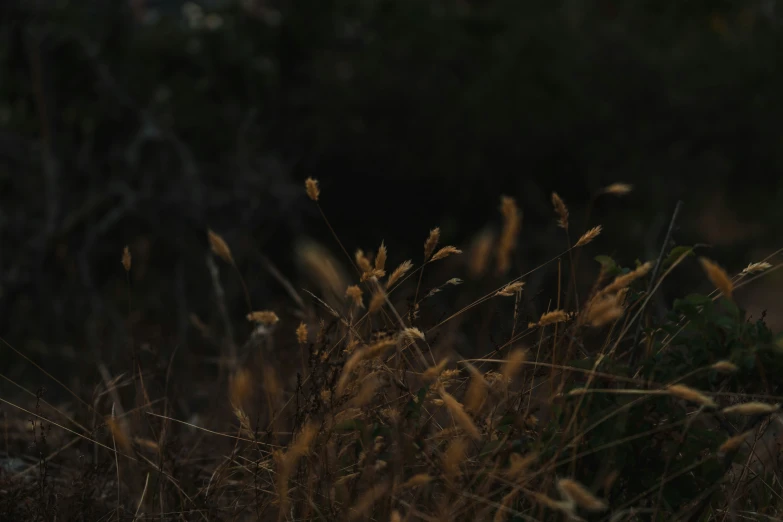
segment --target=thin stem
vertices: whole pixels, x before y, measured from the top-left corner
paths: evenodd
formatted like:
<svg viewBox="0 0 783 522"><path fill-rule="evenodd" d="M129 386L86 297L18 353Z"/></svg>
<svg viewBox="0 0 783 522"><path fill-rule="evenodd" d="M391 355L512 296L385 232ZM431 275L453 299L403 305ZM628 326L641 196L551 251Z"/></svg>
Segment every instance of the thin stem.
<svg viewBox="0 0 783 522"><path fill-rule="evenodd" d="M662 261L671 238L672 233L679 213L683 204L683 200L678 200L676 205L664 240L657 260L651 275L647 290L648 299L662 264ZM631 349L631 355L629 363L630 368L634 366L639 356L640 351L638 345L642 330L642 321L640 320L637 325ZM638 311L641 313L646 302L642 306L642 310Z"/></svg>

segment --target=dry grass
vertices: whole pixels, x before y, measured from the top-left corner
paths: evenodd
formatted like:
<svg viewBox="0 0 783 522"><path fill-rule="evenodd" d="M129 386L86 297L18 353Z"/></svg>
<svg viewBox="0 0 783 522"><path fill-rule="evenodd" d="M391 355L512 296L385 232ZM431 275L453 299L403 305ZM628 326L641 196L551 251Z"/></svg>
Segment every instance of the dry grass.
<svg viewBox="0 0 783 522"><path fill-rule="evenodd" d="M733 294L733 284L730 278L723 268L719 267L715 262L703 257L699 259L699 260L703 268L709 279L713 284L726 298L731 299Z"/></svg>
<svg viewBox="0 0 783 522"><path fill-rule="evenodd" d="M121 262L126 272L130 271L132 264L132 258L129 247L125 245L123 252Z"/></svg>
<svg viewBox="0 0 783 522"><path fill-rule="evenodd" d="M502 275L507 273L511 265L511 256L517 245L517 238L520 232L521 226L521 213L514 199L504 195L501 200L501 205L500 209L504 220L503 227L497 247L496 251L497 263L497 273ZM486 262L481 259L488 254L480 247L477 255L481 257L473 263L479 267L483 267Z"/></svg>
<svg viewBox="0 0 783 522"><path fill-rule="evenodd" d="M557 223L559 227L568 230L569 224L569 211L566 205L560 196L556 192L552 192L552 203L554 207L556 213L558 217Z"/></svg>
<svg viewBox="0 0 783 522"><path fill-rule="evenodd" d="M592 440L600 425L621 421L632 406L654 400L667 401L671 411L649 410L656 427L631 437L646 452L685 442L692 426L718 415L771 417L780 411L772 396L732 404L719 389L701 390L683 383L693 375L714 371L731 379L741 371L729 360L713 360L674 380L660 383L632 372L613 373L609 364L621 360L619 346L637 319L652 261L618 276L604 287L604 272L586 303L551 305L535 315L519 310L525 282L531 273L514 274L448 317L426 323L423 318L435 293L461 290L462 279L444 274L462 251L455 246L439 246L441 230L433 227L424 243L422 265L403 260L386 278L386 267L395 254L382 243L373 256L358 248L341 263L313 244L297 251L321 295L288 309L250 311L246 317L254 327L231 372L203 384L182 376L174 392L171 375L187 371L171 358L158 363L162 373L134 358L132 366L104 376L94 393L82 390L72 404L52 406L30 391L17 402L2 400L9 408L4 427L7 453L25 457L24 466L1 476L2 510L28 520L395 520L556 520L560 519L633 520L627 513L659 512L665 520L688 513L670 512L657 499L669 481L690 472L673 464L642 493L629 493L629 477L612 468L614 452L630 439ZM522 215L512 197L501 200L502 225L499 234L485 230L475 242L464 265L474 279L484 275L494 252L500 276L512 270ZM511 327L483 334L495 344L493 352L469 360L458 352L459 327L482 307L507 318ZM752 488L739 486L710 501L704 514L754 508ZM705 460L736 453L749 444L753 429L719 434L722 444L703 450ZM709 260L700 263L715 287L729 299L735 290L731 277ZM236 267L229 244L209 230L209 246L215 255ZM552 261L564 263L573 248L588 246L603 230L595 225ZM552 201L560 228L573 227L566 204L553 192ZM177 393L207 397L212 403L199 411L178 400ZM315 179L304 182L306 195L319 205L325 200ZM618 398L595 419L587 413L603 397ZM439 280L436 286L422 291L424 266ZM736 277L766 271L767 261L750 265ZM602 192L622 196L632 188L617 182ZM584 468L586 457L605 458L606 468ZM211 344L218 360L231 356L225 343ZM201 336L211 338L213 329L193 316ZM352 279L345 276L340 264L348 262L358 270ZM126 247L121 260L126 273L131 270L131 255ZM674 412L685 412L682 422L667 418ZM69 487L80 494L55 493ZM668 337L661 351L674 346ZM575 352L583 364L572 364Z"/></svg>

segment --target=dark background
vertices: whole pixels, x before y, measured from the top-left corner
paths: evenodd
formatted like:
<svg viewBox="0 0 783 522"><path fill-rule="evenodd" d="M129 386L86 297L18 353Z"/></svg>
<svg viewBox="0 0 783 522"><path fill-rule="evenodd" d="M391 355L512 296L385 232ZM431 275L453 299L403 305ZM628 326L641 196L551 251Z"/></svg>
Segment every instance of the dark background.
<svg viewBox="0 0 783 522"><path fill-rule="evenodd" d="M566 241L555 225L550 196L555 189L571 208L573 240L591 225L602 224L605 232L584 258L607 253L627 264L656 257L676 200L685 200L675 239L678 244L709 243L710 255L734 271L780 243L782 74L781 9L775 1L684 1L358 0L203 1L199 7L174 0L83 1L4 0L0 14L0 335L36 357L59 356L88 363L126 350L128 329L161 352L192 339L191 312L208 323L219 321L206 264L208 227L218 231L230 244L257 308L281 308L284 292L261 264L265 255L297 285L300 280L293 245L307 235L341 255L315 207L304 195L303 182L309 175L321 181L322 206L347 248L372 250L385 240L392 266L409 257L418 262L428 230L440 225L445 243L465 246L485 225L499 226L499 197L515 196L525 215L514 270L517 274L563 251ZM597 198L589 223L583 217L592 195L613 181L634 184L630 196ZM132 313L128 311L128 286L119 259L126 243L134 254ZM227 300L238 318L245 312L241 285L226 273ZM595 277L596 264L585 264L586 278Z"/></svg>

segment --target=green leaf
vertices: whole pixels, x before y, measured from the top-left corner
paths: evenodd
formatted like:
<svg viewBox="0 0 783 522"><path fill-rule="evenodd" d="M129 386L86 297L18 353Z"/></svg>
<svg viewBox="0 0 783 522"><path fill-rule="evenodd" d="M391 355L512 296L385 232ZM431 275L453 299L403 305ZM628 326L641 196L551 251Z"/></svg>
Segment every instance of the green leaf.
<svg viewBox="0 0 783 522"><path fill-rule="evenodd" d="M712 303L712 299L708 296L701 294L688 294L685 298L681 300L676 300L694 306L703 306Z"/></svg>
<svg viewBox="0 0 783 522"><path fill-rule="evenodd" d="M619 270L617 265L615 261L610 257L606 255L597 255L594 259L601 264L602 268L608 273L612 273Z"/></svg>
<svg viewBox="0 0 783 522"><path fill-rule="evenodd" d="M664 268L669 267L677 261L680 257L684 256L690 256L694 255L694 247L686 246L677 246L671 250L666 259L664 260L663 265Z"/></svg>

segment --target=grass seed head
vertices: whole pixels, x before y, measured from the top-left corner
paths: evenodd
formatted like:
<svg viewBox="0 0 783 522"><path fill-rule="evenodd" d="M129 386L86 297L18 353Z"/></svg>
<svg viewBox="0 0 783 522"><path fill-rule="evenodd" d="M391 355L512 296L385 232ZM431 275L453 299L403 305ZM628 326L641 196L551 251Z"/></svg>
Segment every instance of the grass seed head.
<svg viewBox="0 0 783 522"><path fill-rule="evenodd" d="M517 453L511 453L509 460L509 465L505 472L506 476L511 480L518 480L524 477L530 467L538 458L538 454L534 452L523 456Z"/></svg>
<svg viewBox="0 0 783 522"><path fill-rule="evenodd" d="M422 374L422 378L427 381L432 381L438 378L445 368L449 361L449 358L444 358L435 366L430 367Z"/></svg>
<svg viewBox="0 0 783 522"><path fill-rule="evenodd" d="M504 220L503 228L501 234L496 253L497 265L497 272L501 275L506 273L509 269L511 265L511 254L515 250L517 242L517 237L521 227L521 219L520 212L514 199L504 195L501 199L501 210Z"/></svg>
<svg viewBox="0 0 783 522"><path fill-rule="evenodd" d="M358 391L350 402L351 407L361 408L370 403L375 396L377 391L381 387L381 383L377 377L377 371L375 375L371 374L364 378Z"/></svg>
<svg viewBox="0 0 783 522"><path fill-rule="evenodd" d="M465 460L465 456L467 451L467 441L463 438L460 437L452 440L442 455L442 464L446 478L452 480L461 474L460 467L461 463Z"/></svg>
<svg viewBox="0 0 783 522"><path fill-rule="evenodd" d="M469 267L470 275L475 278L479 277L484 274L489 263L492 251L492 247L495 239L494 233L490 230L486 229L479 234L474 240L470 250Z"/></svg>
<svg viewBox="0 0 783 522"><path fill-rule="evenodd" d="M769 262L757 262L755 263L751 263L744 269L742 271L740 275L743 276L749 275L755 273L761 272L767 270L773 266Z"/></svg>
<svg viewBox="0 0 783 522"><path fill-rule="evenodd" d="M288 454L291 458L295 458L297 459L308 454L309 453L313 443L317 436L319 429L317 424L313 422L309 422L304 426L296 439L289 449Z"/></svg>
<svg viewBox="0 0 783 522"><path fill-rule="evenodd" d="M347 387L353 372L359 365L363 361L375 358L381 356L390 348L396 345L395 339L382 339L375 343L353 352L344 365L337 384L336 391L338 395L342 395Z"/></svg>
<svg viewBox="0 0 783 522"><path fill-rule="evenodd" d="M759 402L750 402L746 403L738 404L726 407L722 410L724 414L734 414L748 416L761 415L765 415L777 412L781 406L777 404L770 404Z"/></svg>
<svg viewBox="0 0 783 522"><path fill-rule="evenodd" d="M512 511L510 509L520 492L516 489L511 489L513 490L505 495L501 500L500 506L497 510L493 518L493 522L505 522Z"/></svg>
<svg viewBox="0 0 783 522"><path fill-rule="evenodd" d="M370 301L369 309L368 311L371 315L377 312L382 308L386 301L386 296L382 289L378 291L379 292L374 293Z"/></svg>
<svg viewBox="0 0 783 522"><path fill-rule="evenodd" d="M444 402L444 405L451 414L456 424L466 432L469 436L475 440L481 440L481 433L471 418L465 411L462 404L461 404L451 395L442 388L439 391L441 398Z"/></svg>
<svg viewBox="0 0 783 522"><path fill-rule="evenodd" d="M542 315L538 323L539 326L545 326L550 324L554 324L566 321L568 318L568 313L563 310L555 310L542 314Z"/></svg>
<svg viewBox="0 0 783 522"><path fill-rule="evenodd" d="M247 369L241 368L234 373L230 380L229 387L229 397L232 408L237 409L241 409L246 401L250 396L252 392L252 377L250 373Z"/></svg>
<svg viewBox="0 0 783 522"><path fill-rule="evenodd" d="M485 403L488 395L488 385L482 374L477 370L472 373L469 385L464 397L465 408L474 414L478 414Z"/></svg>
<svg viewBox="0 0 783 522"><path fill-rule="evenodd" d="M279 318L276 313L272 311L265 310L263 311L255 311L250 313L246 316L249 321L254 322L261 324L265 326L270 326L274 325L279 322Z"/></svg>
<svg viewBox="0 0 783 522"><path fill-rule="evenodd" d="M560 479L557 483L558 489L565 498L571 501L577 506L589 512L600 512L608 509L606 503L594 495L582 484L572 479Z"/></svg>
<svg viewBox="0 0 783 522"><path fill-rule="evenodd" d="M581 236L575 245L575 247L579 247L584 246L588 244L598 237L602 231L602 226L599 225L588 230Z"/></svg>
<svg viewBox="0 0 783 522"><path fill-rule="evenodd" d="M498 296L502 296L511 297L518 293L522 291L525 283L521 281L516 281L506 285L502 288L495 294Z"/></svg>
<svg viewBox="0 0 783 522"><path fill-rule="evenodd" d="M699 391L685 385L679 384L675 384L666 388L667 392L671 395L678 398L704 406L713 408L717 406L715 402L711 398Z"/></svg>
<svg viewBox="0 0 783 522"><path fill-rule="evenodd" d="M425 262L429 261L439 241L440 237L440 230L438 226L430 231L429 235L424 245L424 260Z"/></svg>
<svg viewBox="0 0 783 522"><path fill-rule="evenodd" d="M304 271L314 284L318 285L323 293L338 299L348 284L348 280L340 263L325 246L311 240L299 240L296 245L296 261L300 269Z"/></svg>
<svg viewBox="0 0 783 522"><path fill-rule="evenodd" d="M355 505L351 507L348 517L348 520L355 520L364 517L370 513L374 504L386 496L390 489L388 481L380 484L372 484L367 491L361 495Z"/></svg>
<svg viewBox="0 0 783 522"><path fill-rule="evenodd" d="M302 321L296 330L296 334L297 340L299 344L306 344L308 337L308 329L307 325Z"/></svg>
<svg viewBox="0 0 783 522"><path fill-rule="evenodd" d="M617 292L627 287L636 280L645 276L653 267L653 263L648 261L638 267L634 270L622 275L616 277L614 281L602 290L600 293L604 295Z"/></svg>
<svg viewBox="0 0 783 522"><path fill-rule="evenodd" d="M453 246L445 246L437 251L432 257L430 261L435 261L443 259L450 256L450 255L461 254L463 251Z"/></svg>
<svg viewBox="0 0 783 522"><path fill-rule="evenodd" d="M425 339L424 333L420 329L413 327L408 327L401 331L400 334L403 339L411 339L409 340L418 339L424 341Z"/></svg>
<svg viewBox="0 0 783 522"><path fill-rule="evenodd" d="M242 408L234 408L233 412L238 421L239 421L242 435L251 440L255 440L255 433L252 427L251 422L249 417Z"/></svg>
<svg viewBox="0 0 783 522"><path fill-rule="evenodd" d="M735 373L738 369L737 365L734 364L729 361L723 360L715 363L710 367L718 372L725 373Z"/></svg>
<svg viewBox="0 0 783 522"><path fill-rule="evenodd" d="M320 190L318 185L318 181L310 177L305 180L305 186L308 197L312 200L318 202L320 194Z"/></svg>
<svg viewBox="0 0 783 522"><path fill-rule="evenodd" d="M414 475L401 485L400 484L399 489L408 489L422 486L432 482L433 478L432 476L426 473L420 473Z"/></svg>
<svg viewBox="0 0 783 522"><path fill-rule="evenodd" d="M369 260L365 254L362 249L357 249L355 256L355 260L358 267L363 273L369 272L373 270L373 267Z"/></svg>
<svg viewBox="0 0 783 522"><path fill-rule="evenodd" d="M375 269L378 271L384 271L386 259L387 259L387 249L384 243L382 242L378 250L378 252L375 258Z"/></svg>
<svg viewBox="0 0 783 522"><path fill-rule="evenodd" d="M354 304L359 308L364 308L362 297L362 292L361 288L357 285L350 285L346 290L345 295L353 300Z"/></svg>
<svg viewBox="0 0 783 522"><path fill-rule="evenodd" d="M502 368L501 373L505 382L509 382L516 376L526 359L527 351L521 348L517 348L510 352L507 359Z"/></svg>
<svg viewBox="0 0 783 522"><path fill-rule="evenodd" d="M121 262L126 272L129 272L131 268L132 260L131 254L128 246L126 245L124 248L122 257Z"/></svg>
<svg viewBox="0 0 783 522"><path fill-rule="evenodd" d="M592 299L581 313L580 318L580 322L589 324L594 327L598 328L615 321L621 317L624 312L624 308L621 303L623 297L618 294L613 294L607 295L600 292Z"/></svg>
<svg viewBox="0 0 783 522"><path fill-rule="evenodd" d="M117 446L119 446L126 454L131 454L132 450L131 438L128 435L128 430L125 422L112 416L106 419L107 425L112 436Z"/></svg>
<svg viewBox="0 0 783 522"><path fill-rule="evenodd" d="M382 270L374 269L374 268L369 271L362 274L361 279L362 282L373 279L379 279L385 276L386 272Z"/></svg>
<svg viewBox="0 0 783 522"><path fill-rule="evenodd" d="M552 203L554 207L556 213L558 217L557 225L561 228L568 230L569 220L569 213L568 209L566 205L560 196L556 192L552 192Z"/></svg>
<svg viewBox="0 0 783 522"><path fill-rule="evenodd" d="M390 275L387 281L386 285L386 289L389 289L403 277L413 266L412 261L410 260L406 260L397 267Z"/></svg>
<svg viewBox="0 0 783 522"><path fill-rule="evenodd" d="M719 453L725 454L736 450L746 441L749 436L753 434L753 430L749 430L751 431L744 432L729 438L721 444L718 450Z"/></svg>
<svg viewBox="0 0 783 522"><path fill-rule="evenodd" d="M233 264L233 258L229 247L223 238L212 230L208 229L208 237L211 249L213 253L228 263Z"/></svg>
<svg viewBox="0 0 783 522"><path fill-rule="evenodd" d="M727 274L724 269L711 260L701 256L699 259L703 269L711 282L727 299L732 299L733 289L733 283Z"/></svg>
<svg viewBox="0 0 783 522"><path fill-rule="evenodd" d="M623 183L613 183L604 188L602 192L606 194L610 194L620 196L625 195L629 193L633 190L633 186L629 184Z"/></svg>
<svg viewBox="0 0 783 522"><path fill-rule="evenodd" d="M538 492L532 491L527 493L539 504L550 509L562 512L567 515L569 519L573 519L575 516L575 504L572 500L562 501L557 501L553 499L545 494Z"/></svg>

